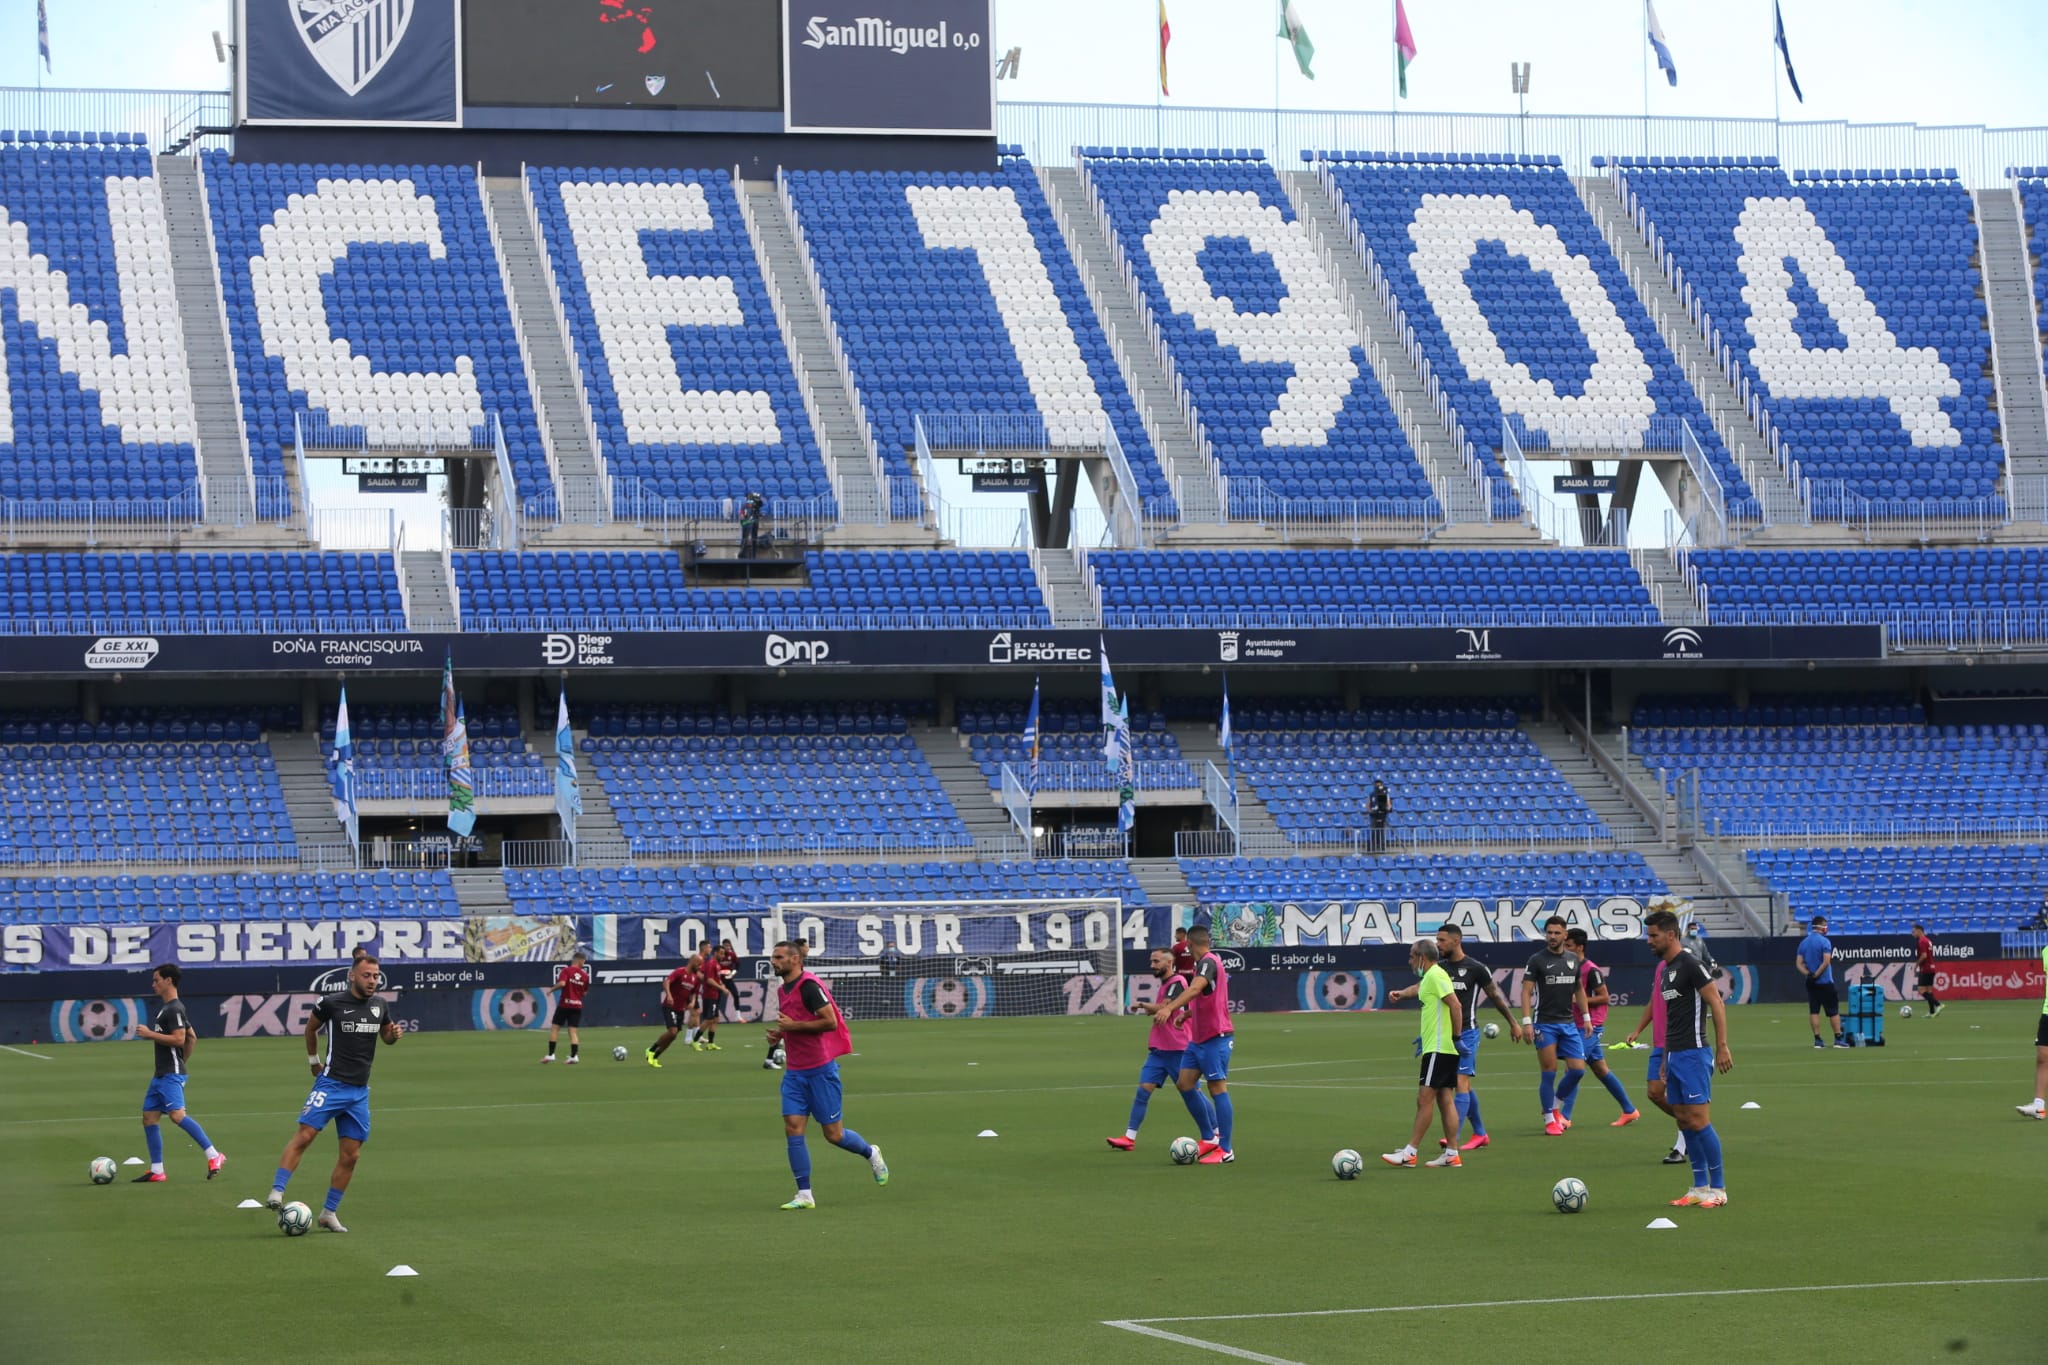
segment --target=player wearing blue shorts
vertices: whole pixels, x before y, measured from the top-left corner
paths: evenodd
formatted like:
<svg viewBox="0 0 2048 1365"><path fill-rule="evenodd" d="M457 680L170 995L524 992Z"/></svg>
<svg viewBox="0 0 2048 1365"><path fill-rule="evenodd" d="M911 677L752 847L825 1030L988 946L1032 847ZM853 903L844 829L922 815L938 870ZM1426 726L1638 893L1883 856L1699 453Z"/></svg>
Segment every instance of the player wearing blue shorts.
<svg viewBox="0 0 2048 1365"><path fill-rule="evenodd" d="M1234 1102L1228 1094L1227 1076L1235 1038L1228 997L1228 972L1211 948L1211 934L1207 923L1191 925L1186 941L1195 961L1188 985L1180 992L1139 1008L1156 1019L1171 1016L1184 1009L1188 1011L1190 1040L1175 1081L1198 1128L1198 1164L1227 1164L1233 1162Z"/></svg>
<svg viewBox="0 0 2048 1365"><path fill-rule="evenodd" d="M805 954L794 941L784 941L774 946L770 962L781 983L777 995L779 1023L771 1027L771 1038L779 1038L787 1059L780 1090L788 1160L796 1185L796 1196L780 1207L790 1211L815 1209L806 1131L809 1120L817 1119L828 1142L868 1161L877 1185L888 1185L891 1173L879 1149L844 1124L843 1091L836 1060L852 1051L850 1032L827 986L805 969Z"/></svg>
<svg viewBox="0 0 2048 1365"><path fill-rule="evenodd" d="M135 1036L154 1043L155 1067L151 1085L144 1098L142 1119L150 1161L148 1170L134 1179L134 1183L161 1183L166 1180L160 1120L166 1114L202 1148L207 1159L208 1179L213 1179L224 1163L224 1157L211 1143L200 1124L186 1113L184 1093L195 1035L189 1016L177 992L182 970L175 964L165 964L152 970L151 987L161 1003L154 1028L137 1026Z"/></svg>
<svg viewBox="0 0 2048 1365"><path fill-rule="evenodd" d="M1656 911L1646 919L1651 951L1665 964L1660 990L1665 1009L1664 1096L1687 1135L1687 1151L1695 1183L1674 1206L1721 1207L1727 1203L1720 1138L1711 1124L1710 1110L1712 1075L1732 1069L1733 1061L1728 1042L1725 1008L1709 971L1682 946L1677 917L1669 911ZM1716 1045L1709 1053L1707 1025L1711 1015Z"/></svg>
<svg viewBox="0 0 2048 1365"><path fill-rule="evenodd" d="M1537 1049L1541 1071L1539 1094L1545 1120L1544 1133L1555 1137L1567 1131L1558 1100L1575 1092L1585 1075L1583 1039L1574 1018L1586 1014L1585 994L1581 977L1581 958L1567 947L1567 923L1562 917L1553 915L1545 923L1545 948L1532 956L1527 965L1523 989L1523 1025L1533 1025L1530 1037ZM1568 1068L1561 1084L1556 1075L1559 1058L1565 1059Z"/></svg>
<svg viewBox="0 0 2048 1365"><path fill-rule="evenodd" d="M1666 966L1659 960L1653 971L1652 990L1636 1027L1627 1035L1625 1042L1632 1046L1646 1028L1652 1029L1652 1042L1647 1063L1646 1087L1651 1104L1676 1119L1676 1114L1665 1093L1664 1069L1666 1017L1662 989ZM1663 1164L1687 1164L1685 1129L1681 1126L1676 1129L1673 1146L1663 1159Z"/></svg>
<svg viewBox="0 0 2048 1365"><path fill-rule="evenodd" d="M1582 1034L1587 1069L1608 1091L1620 1106L1620 1117L1609 1126L1624 1127L1637 1122L1641 1116L1630 1099L1623 1084L1606 1063L1604 1045L1604 1028L1612 996L1604 969L1592 962L1588 954L1588 936L1585 928L1574 926L1567 930L1567 945L1581 957L1581 974L1589 1013L1577 1019ZM1559 1097L1566 1128L1571 1127L1575 1093Z"/></svg>
<svg viewBox="0 0 2048 1365"><path fill-rule="evenodd" d="M1481 1031L1476 1019L1482 1000L1490 1000L1510 1029L1513 1042L1521 1043L1524 1035L1489 968L1463 951L1463 930L1455 925L1440 926L1435 935L1442 969L1450 977L1459 997L1465 1027L1457 1038L1457 1074L1455 1108L1461 1127L1469 1119L1474 1135L1460 1145L1460 1151L1474 1151L1490 1145L1475 1087Z"/></svg>
<svg viewBox="0 0 2048 1365"><path fill-rule="evenodd" d="M1189 1040L1189 1015L1185 1009L1176 1014L1152 1020L1147 1052L1124 1135L1105 1139L1112 1149L1129 1152L1134 1149L1138 1131L1144 1119L1151 1095L1162 1085L1174 1083ZM1174 969L1174 952L1161 947L1151 952L1150 965L1153 976L1160 981L1159 999L1171 999L1187 986L1188 978ZM1131 1013L1144 1013L1140 1007L1131 1006Z"/></svg>
<svg viewBox="0 0 2048 1365"><path fill-rule="evenodd" d="M370 1136L369 1078L378 1043L395 1044L402 1033L386 1002L375 996L381 970L376 957L367 954L353 962L345 990L318 1000L309 1016L304 1034L309 1064L316 1078L300 1112L297 1130L284 1149L266 1205L272 1208L282 1207L284 1190L308 1147L331 1120L336 1127L339 1151L318 1225L331 1232L346 1232L336 1213L355 1170L361 1146ZM320 1033L327 1033L327 1055L324 1065L317 1050Z"/></svg>

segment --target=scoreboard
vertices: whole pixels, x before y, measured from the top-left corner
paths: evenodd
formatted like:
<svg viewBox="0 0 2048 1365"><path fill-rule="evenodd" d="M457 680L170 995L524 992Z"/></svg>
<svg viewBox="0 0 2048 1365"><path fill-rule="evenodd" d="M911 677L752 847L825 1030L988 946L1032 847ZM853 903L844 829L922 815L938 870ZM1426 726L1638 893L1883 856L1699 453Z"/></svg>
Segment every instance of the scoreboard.
<svg viewBox="0 0 2048 1365"><path fill-rule="evenodd" d="M993 0L238 0L237 121L256 125L512 128L690 132L772 132L994 136Z"/></svg>

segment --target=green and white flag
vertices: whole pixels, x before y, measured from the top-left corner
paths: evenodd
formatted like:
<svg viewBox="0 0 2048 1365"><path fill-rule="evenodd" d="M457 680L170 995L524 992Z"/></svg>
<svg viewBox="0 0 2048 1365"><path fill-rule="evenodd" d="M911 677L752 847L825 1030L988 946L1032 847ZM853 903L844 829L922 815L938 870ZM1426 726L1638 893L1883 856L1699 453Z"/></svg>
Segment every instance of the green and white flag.
<svg viewBox="0 0 2048 1365"><path fill-rule="evenodd" d="M1280 26L1278 36L1289 41L1301 73L1306 77L1314 79L1311 64L1315 49L1292 0L1280 0Z"/></svg>

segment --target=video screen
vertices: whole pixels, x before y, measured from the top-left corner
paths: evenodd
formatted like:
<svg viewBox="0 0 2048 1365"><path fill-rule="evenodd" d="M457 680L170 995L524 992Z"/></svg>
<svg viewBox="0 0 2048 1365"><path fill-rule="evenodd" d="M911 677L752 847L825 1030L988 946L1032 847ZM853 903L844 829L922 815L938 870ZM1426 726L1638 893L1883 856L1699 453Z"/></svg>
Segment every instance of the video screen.
<svg viewBox="0 0 2048 1365"><path fill-rule="evenodd" d="M467 105L773 111L782 109L782 7L778 0L470 0L464 10L464 86Z"/></svg>

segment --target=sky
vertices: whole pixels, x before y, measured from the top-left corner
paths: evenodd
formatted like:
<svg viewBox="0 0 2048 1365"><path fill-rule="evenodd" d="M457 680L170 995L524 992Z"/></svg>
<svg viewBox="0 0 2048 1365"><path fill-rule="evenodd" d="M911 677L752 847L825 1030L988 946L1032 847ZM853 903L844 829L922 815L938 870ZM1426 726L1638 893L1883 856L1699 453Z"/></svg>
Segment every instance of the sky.
<svg viewBox="0 0 2048 1365"><path fill-rule="evenodd" d="M1510 63L1532 64L1528 113L1755 118L1799 120L2011 127L2048 125L2048 1L2023 0L1781 0L1805 103L1793 101L1772 43L1772 0L1663 0L1656 13L1680 76L1674 88L1653 68L1638 0L1407 0L1407 14L1418 49L1401 112L1514 113ZM1393 0L1295 0L1296 11L1315 45L1314 80L1302 75L1277 34L1278 0L1164 0L1173 36L1168 55L1169 97L1158 94L1158 0L995 0L996 54L1021 47L1020 75L997 86L1002 101L1320 110L1386 109L1394 105ZM43 75L36 47L36 0L0 0L0 86L123 89L224 89L230 72L216 60L212 30L232 41L232 0L48 0L52 69ZM1651 494L1638 509L1637 542L1660 538L1662 497ZM335 471L324 471L322 503L353 503ZM100 127L142 127L110 96ZM425 512L417 498L396 503L415 516ZM642 0L655 6L687 5L687 0Z"/></svg>

